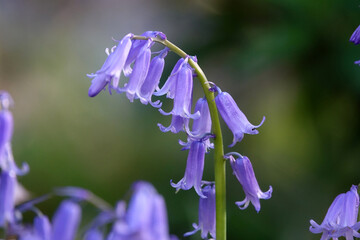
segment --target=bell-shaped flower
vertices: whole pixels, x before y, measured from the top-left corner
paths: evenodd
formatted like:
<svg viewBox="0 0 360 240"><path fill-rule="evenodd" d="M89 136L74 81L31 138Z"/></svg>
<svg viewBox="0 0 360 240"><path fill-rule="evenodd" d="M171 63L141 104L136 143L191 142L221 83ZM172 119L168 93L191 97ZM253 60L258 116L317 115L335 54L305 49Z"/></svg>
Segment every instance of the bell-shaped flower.
<svg viewBox="0 0 360 240"><path fill-rule="evenodd" d="M157 124L161 131L163 132L167 132L171 131L173 133L177 133L181 131L185 131L185 126L188 124L189 120L189 119L181 117L182 116L173 115L172 117L171 124L167 127L166 127L159 123Z"/></svg>
<svg viewBox="0 0 360 240"><path fill-rule="evenodd" d="M161 96L167 94L167 98L174 99L175 95L176 84L177 74L184 64L185 61L185 63L189 60L182 58L180 58L175 65L167 80L161 89L154 93L155 96Z"/></svg>
<svg viewBox="0 0 360 240"><path fill-rule="evenodd" d="M146 104L150 103L152 106L157 107L161 107L161 105L160 101L152 102L151 98L153 94L158 87L160 80L164 67L165 61L164 59L169 51L169 50L170 49L166 48L161 51L159 55L153 58L150 64L149 70L147 75L142 85L138 90L137 95L142 103Z"/></svg>
<svg viewBox="0 0 360 240"><path fill-rule="evenodd" d="M71 240L75 239L77 231L81 218L81 209L79 205L74 202L68 200L64 200L60 205L54 216L52 221L53 225L52 236L51 240Z"/></svg>
<svg viewBox="0 0 360 240"><path fill-rule="evenodd" d="M240 142L243 138L245 133L248 134L259 134L257 128L261 126L265 120L265 116L259 125L252 125L248 120L243 112L239 108L234 100L231 95L226 92L222 92L219 87L215 87L218 94L215 98L216 105L223 119L229 128L232 132L234 136L233 142L229 147L235 146L236 142Z"/></svg>
<svg viewBox="0 0 360 240"><path fill-rule="evenodd" d="M133 40L131 48L127 58L126 61L124 68L124 75L128 77L132 72L131 64L133 63L140 54L143 48L147 43L147 41L138 39L134 39L136 40ZM167 36L163 33L158 31L147 31L140 35L142 36L150 38L159 38L163 40L165 40ZM153 42L150 44L152 45L155 43Z"/></svg>
<svg viewBox="0 0 360 240"><path fill-rule="evenodd" d="M193 187L199 196L205 198L205 197L201 190L201 183L203 174L205 154L206 152L206 146L204 142L200 140L201 141L195 141L191 142L191 144L189 148L189 152L187 160L186 168L184 177L176 184L171 181L171 186L175 188L178 192L180 189L184 190L188 190Z"/></svg>
<svg viewBox="0 0 360 240"><path fill-rule="evenodd" d="M360 24L353 33L352 36L351 36L349 41L352 42L357 45L358 44L360 44Z"/></svg>
<svg viewBox="0 0 360 240"><path fill-rule="evenodd" d="M327 213L321 225L317 224L314 220L310 220L311 225L309 230L313 233L317 234L322 233L321 240L327 240L331 238L336 239L342 236L346 238L346 240L353 240L354 236L358 238L360 237L360 234L357 232L360 228L360 222L357 222L359 202L359 196L357 190L357 186L353 185L348 193L343 193L337 196L329 208Z"/></svg>
<svg viewBox="0 0 360 240"><path fill-rule="evenodd" d="M184 118L189 118L196 119L200 117L200 113L198 112L191 114L189 110L191 107L192 100L193 78L193 70L187 62L186 60L185 60L177 73L175 73L176 78L176 84L174 100L174 106L171 112L166 113L163 109L159 109L160 113L164 115L171 115L169 114L180 116Z"/></svg>
<svg viewBox="0 0 360 240"><path fill-rule="evenodd" d="M238 180L242 186L246 196L243 201L235 202L236 205L242 210L247 208L250 202L252 203L256 211L259 212L261 207L260 204L260 199L267 199L271 198L272 192L273 190L271 186L267 192L262 192L257 181L252 165L248 157L239 155L238 153L229 153L227 155L229 159L234 173ZM238 155L237 160L230 154Z"/></svg>
<svg viewBox="0 0 360 240"><path fill-rule="evenodd" d="M135 61L132 72L130 76L129 81L123 88L119 88L117 91L120 93L125 91L128 98L132 103L135 97L137 97L136 94L140 89L140 88L145 80L147 74L149 69L151 57L151 51L150 49L152 41L151 39L150 39L146 41L147 44L143 46L143 48L139 55Z"/></svg>
<svg viewBox="0 0 360 240"><path fill-rule="evenodd" d="M125 64L127 58L132 44L132 34L128 34L119 42L118 46L112 49L111 53L108 51L108 57L101 68L94 74L89 74L88 77L93 78L91 85L89 89L88 94L90 97L94 97L101 91L109 84L111 83L111 86L109 86L109 92L113 88L118 88L119 80Z"/></svg>
<svg viewBox="0 0 360 240"><path fill-rule="evenodd" d="M213 144L210 141L210 137L205 138L207 137L206 136L211 134L211 128L212 124L208 105L207 101L205 97L199 99L198 100L195 106L195 110L193 111L200 113L200 117L198 119L194 119L193 122L192 127L192 131L189 130L189 128L188 124L185 124L186 131L188 135L187 143L180 141L178 142L187 150L190 146L192 141L207 138L204 141L207 150L207 152L209 148L213 148Z"/></svg>
<svg viewBox="0 0 360 240"><path fill-rule="evenodd" d="M3 170L1 174L0 183L0 227L4 227L6 223L13 223L15 219L14 216L14 206L15 198L14 200L15 194L16 182L16 176L14 172L12 171L5 171Z"/></svg>
<svg viewBox="0 0 360 240"><path fill-rule="evenodd" d="M216 237L216 215L215 188L214 184L210 184L212 185L207 185L203 187L202 191L206 198L201 198L201 196L199 201L198 216L199 214L198 224L193 223L194 230L190 232L184 234L184 236L189 236L194 234L198 231L201 230L201 237L204 239L208 239L208 233L214 240Z"/></svg>

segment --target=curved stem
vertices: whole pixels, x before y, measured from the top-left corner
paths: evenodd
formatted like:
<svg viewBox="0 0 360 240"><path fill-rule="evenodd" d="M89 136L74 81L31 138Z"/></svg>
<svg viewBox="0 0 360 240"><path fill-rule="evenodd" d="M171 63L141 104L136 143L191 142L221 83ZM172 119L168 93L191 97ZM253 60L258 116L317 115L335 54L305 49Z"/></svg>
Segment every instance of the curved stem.
<svg viewBox="0 0 360 240"><path fill-rule="evenodd" d="M224 156L224 152L222 134L220 124L218 111L214 99L215 97L213 92L209 91L210 86L208 81L204 73L198 64L189 57L189 63L191 67L195 69L195 71L204 91L206 99L208 104L212 122L213 133L215 134L214 145L214 155L215 181L216 203L216 240L226 240L226 172L226 168ZM181 57L184 58L188 57L189 55L168 40L163 40L156 38L152 38L152 40L161 44L162 44ZM145 40L149 38L141 36L134 36L133 39L141 39Z"/></svg>

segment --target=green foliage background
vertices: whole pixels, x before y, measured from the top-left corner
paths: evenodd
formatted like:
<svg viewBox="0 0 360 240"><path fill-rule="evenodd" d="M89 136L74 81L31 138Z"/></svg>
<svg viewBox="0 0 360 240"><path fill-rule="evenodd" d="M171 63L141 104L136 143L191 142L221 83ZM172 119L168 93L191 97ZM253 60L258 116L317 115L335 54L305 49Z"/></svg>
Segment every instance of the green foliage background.
<svg viewBox="0 0 360 240"><path fill-rule="evenodd" d="M177 182L184 174L187 154L177 143L178 138L185 139L185 135L162 134L156 126L158 122L168 126L171 118L160 115L155 109L136 102L131 104L124 95L108 95L105 91L92 100L86 94L91 81L84 74L96 71L106 58L103 49L115 45L111 38L119 39L128 32L139 34L147 30L160 30L167 34L168 38L190 54L198 56L199 62L209 79L231 94L252 123L258 123L264 115L268 118L257 136L245 136L244 140L229 151L238 151L251 159L261 188L267 191L269 184L274 187L273 198L261 202L262 208L258 215L251 205L245 212L237 209L234 202L244 198L243 190L228 167L228 225L229 239L266 239L287 240L320 239L308 231L310 218L320 223L336 194L350 190L350 185L359 183L360 151L360 68L352 63L360 58L360 47L349 43L349 38L359 23L359 2L339 0L320 1L302 0L209 0L183 1L147 0L122 1L118 0L90 1L79 0L51 1L0 0L0 88L11 92L16 104L13 110L16 127L13 140L14 154L17 162L27 161L31 168L30 174L21 178L21 182L35 197L47 192L55 186L75 185L89 189L112 204L125 197L132 182L141 179L152 182L167 201L170 231L179 236L192 229L191 222L197 222L198 197L193 190L176 194L169 184L170 178ZM213 179L213 163L210 153L206 160L205 180ZM167 57L164 81L177 59L173 54ZM40 205L45 212L51 214L58 203L58 199ZM226 145L232 142L231 132L223 125ZM201 97L200 85L195 83L196 96ZM164 99L166 109L171 109L171 102Z"/></svg>

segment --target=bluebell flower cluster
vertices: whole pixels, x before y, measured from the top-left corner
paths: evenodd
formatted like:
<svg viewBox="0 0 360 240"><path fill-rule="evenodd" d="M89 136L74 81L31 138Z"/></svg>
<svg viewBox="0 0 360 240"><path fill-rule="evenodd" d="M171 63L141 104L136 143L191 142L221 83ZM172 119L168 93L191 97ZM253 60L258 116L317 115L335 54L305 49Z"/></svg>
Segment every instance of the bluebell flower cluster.
<svg viewBox="0 0 360 240"><path fill-rule="evenodd" d="M360 238L360 234L358 231L360 228L360 223L358 219L359 202L358 187L353 185L349 191L341 194L337 196L330 206L326 215L323 221L319 226L314 220L310 220L311 225L309 230L313 233L317 234L322 233L321 240L326 240L331 239L336 240L340 237L344 237L348 240L353 240L355 236L356 238Z"/></svg>
<svg viewBox="0 0 360 240"><path fill-rule="evenodd" d="M349 41L354 43L356 45L360 44L360 24L353 33L352 36L351 36ZM359 65L360 65L360 60L358 60L353 63Z"/></svg>
<svg viewBox="0 0 360 240"><path fill-rule="evenodd" d="M188 151L188 155L184 177L176 183L171 180L171 185L176 191L194 189L200 198L199 211L199 224L195 226L195 231L185 235L189 235L200 229L202 238L206 239L209 233L215 239L215 188L212 183L203 180L203 172L205 164L205 156L214 146L212 140L215 136L212 132L212 123L208 103L206 97L198 98L193 112L193 82L196 75L195 70L189 63L190 61L197 62L196 56L186 56L178 60L163 86L159 86L165 63L164 59L169 52L167 46L151 59L151 49L156 39L166 40L165 34L155 31L148 31L137 37L130 33L125 36L111 51L107 50L108 56L103 65L98 71L87 76L93 78L89 91L89 96L94 97L107 87L110 93L114 89L118 93L126 93L127 98L132 102L138 98L143 105L150 103L153 107L157 108L162 115L172 115L170 126L158 125L161 131L174 133L185 132L187 136L187 141L178 140L183 149ZM265 116L259 125L254 125L249 122L245 115L239 108L230 94L223 92L214 84L208 83L214 85L207 90L216 92L215 102L217 109L234 136L233 143L228 147L232 147L243 139L245 134L255 135L259 133L257 129L263 124ZM257 210L260 210L259 198L267 199L271 197L272 189L265 193L261 192L258 185L250 162L248 158L234 160L232 156L228 156L236 176L242 185L246 195L245 201L237 203L241 209L246 208L251 201ZM152 97L165 96L173 101L173 107L170 112L163 109L160 100L153 101ZM119 79L121 75L130 79L123 86L119 87Z"/></svg>
<svg viewBox="0 0 360 240"><path fill-rule="evenodd" d="M120 201L114 209L103 200L87 190L77 187L69 187L55 188L53 192L39 197L19 204L17 198L28 198L27 193L18 182L17 177L28 173L29 167L24 163L21 169L15 164L11 149L11 141L13 130L13 118L9 108L13 103L11 96L6 92L0 90L0 168L1 172L0 179L0 229L4 229L5 239L34 240L73 240L77 239L94 240L174 240L178 238L169 234L166 206L163 198L150 183L141 181L134 183L132 190L132 196L127 208L125 201ZM37 208L38 204L55 196L65 198L60 204L51 220ZM82 220L82 206L87 203L93 205L98 214L90 223L84 224ZM32 223L23 223L23 214L29 211L36 213Z"/></svg>

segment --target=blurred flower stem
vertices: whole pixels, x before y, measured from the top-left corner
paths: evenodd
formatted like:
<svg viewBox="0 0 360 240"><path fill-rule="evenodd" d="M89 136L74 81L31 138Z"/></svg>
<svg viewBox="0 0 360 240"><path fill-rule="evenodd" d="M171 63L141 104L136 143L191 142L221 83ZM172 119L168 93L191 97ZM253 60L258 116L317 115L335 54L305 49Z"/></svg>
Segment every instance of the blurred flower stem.
<svg viewBox="0 0 360 240"><path fill-rule="evenodd" d="M190 58L189 58L188 62L195 71L204 91L208 104L210 112L212 123L213 133L215 134L214 145L214 156L215 182L216 204L216 240L226 240L226 172L226 168L224 156L223 142L221 128L220 124L218 111L214 99L214 92L209 91L210 87L209 83L204 73L198 64ZM152 40L161 44L162 44L181 57L184 58L190 56L174 44L169 41L158 38L152 38ZM135 39L140 39L145 40L149 37L137 36L137 35L132 37Z"/></svg>

